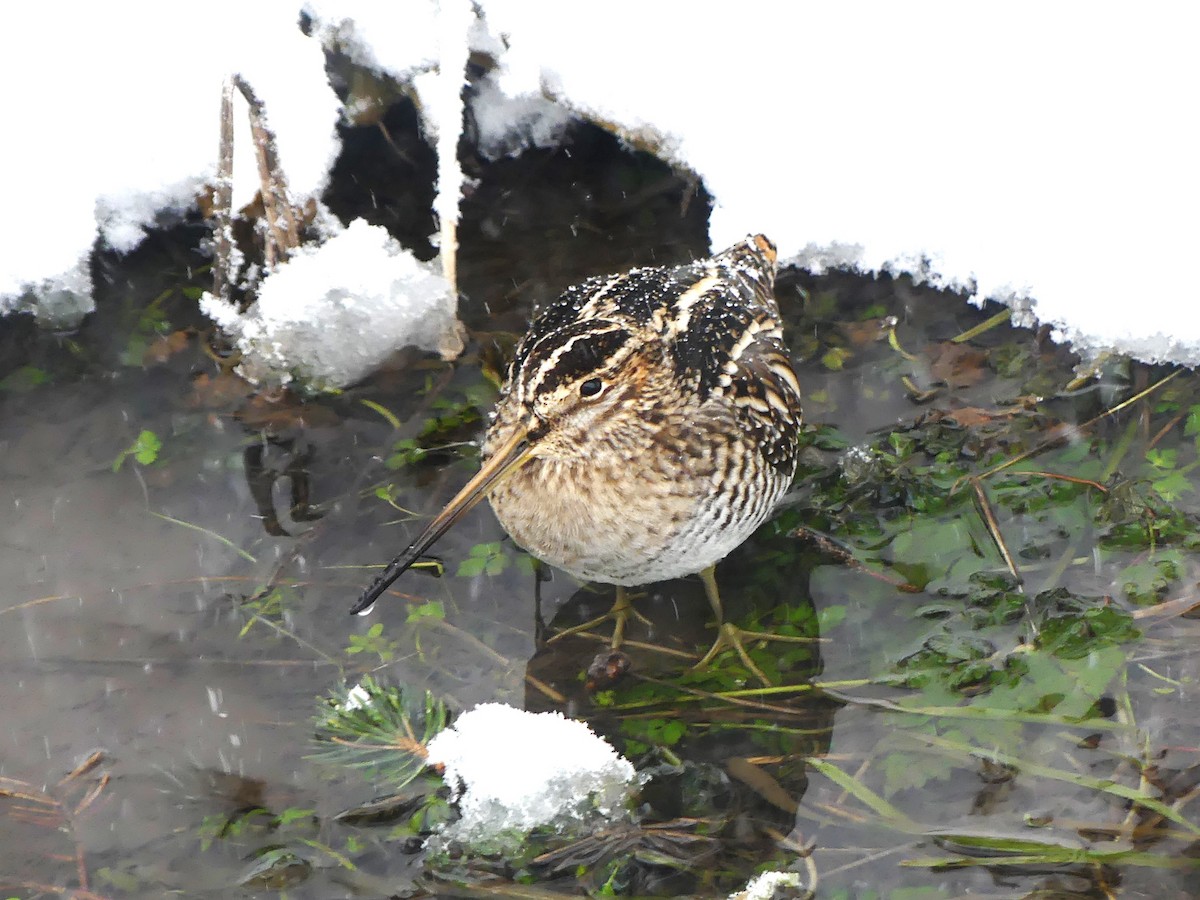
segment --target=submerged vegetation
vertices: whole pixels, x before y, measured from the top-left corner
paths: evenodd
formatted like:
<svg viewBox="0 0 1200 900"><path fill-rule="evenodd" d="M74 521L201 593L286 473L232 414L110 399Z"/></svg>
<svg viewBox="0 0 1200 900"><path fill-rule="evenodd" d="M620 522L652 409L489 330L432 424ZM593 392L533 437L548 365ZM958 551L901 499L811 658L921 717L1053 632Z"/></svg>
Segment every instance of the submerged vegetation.
<svg viewBox="0 0 1200 900"><path fill-rule="evenodd" d="M727 650L702 672L688 669L706 642L704 597L692 582L656 586L638 603L650 625L632 625L630 643L616 661L603 652L607 635L586 633L540 644L524 675L526 706L576 710L645 775L636 821L582 836L536 831L516 854L438 853L427 858L416 892L452 882L485 894L497 877L566 893L723 896L763 870L793 871L824 896L863 896L842 887L866 877L917 898L1000 878L1032 895L1068 884L1076 896L1102 896L1148 872L1193 872L1200 835L1194 752L1156 724L1194 688L1186 638L1194 632L1193 553L1200 542L1193 473L1200 457L1200 395L1191 373L1110 362L1080 379L1068 353L992 316L967 340L929 341L920 353L906 349L951 309L932 291L903 325L877 300L855 319L853 297L813 302L811 287L794 283L793 329L817 337L801 367L811 389L803 458L794 493L774 520L719 570L727 599L742 628L799 640L751 642L749 655L775 686L761 689L741 659ZM373 703L325 705L316 729L323 770L352 767L388 793L320 826L345 841L341 847L299 835L280 844L289 812L264 813L271 850L253 869L254 884L299 883L331 858L350 871L400 847L411 853L455 813L435 773L423 770L422 746L462 703L461 665L473 656L498 670L520 665L508 622L489 623L470 598L540 583L533 560L494 531L475 543L452 535L434 569L441 581L408 578L405 610L348 633L346 647L321 651L348 678L371 670L430 686L424 693L367 681ZM477 358L462 361L450 377L424 376L415 415L403 416L377 398L362 402L394 430L380 451L379 481L356 490L386 515L416 520L414 492L434 472L465 478L476 464L474 443L495 389ZM300 600L284 578L242 606L252 619L290 635L286 610ZM912 414L874 432L859 410L839 407L840 378L854 378L859 396ZM567 586L572 595L539 641L609 602L605 588ZM247 841L255 832L208 823L203 842ZM839 275L834 284L879 294L880 284ZM489 693L476 673L469 694Z"/></svg>
<svg viewBox="0 0 1200 900"><path fill-rule="evenodd" d="M0 630L69 600L101 620L127 601L153 622L183 593L178 656L163 661L162 637L132 661L155 675L154 691L196 693L195 659L243 668L256 756L230 737L208 755L190 748L138 773L172 802L173 829L146 845L110 847L93 836L125 828L119 809L139 806L136 790L109 776L104 754L62 779L6 771L0 782L0 815L16 833L49 835L38 847L53 873L9 856L0 887L29 893L71 880L77 897L188 895L230 888L292 896L730 895L762 870L790 871L821 897L930 897L973 893L1084 898L1194 892L1200 881L1200 715L1195 711L1200 507L1200 380L1193 372L1108 358L1086 365L1041 333L1010 326L1007 309L980 310L905 277L783 272L778 291L805 396L804 450L793 491L772 521L717 569L729 617L743 628L794 640L749 642L750 659L773 683L763 688L733 651L698 672L689 668L712 641L711 611L695 578L646 587L622 654L610 654L605 632L553 636L609 607L612 591L547 571L507 539L486 512L470 515L362 621L344 613L371 573L473 471L504 358L536 301L587 274L700 254L705 221L691 181L591 133L578 135L574 159L552 152L477 166L481 186L466 204L459 272L473 341L456 364L412 358L335 397L258 394L232 374L191 306L204 274L177 248L142 257L135 291L110 286L90 333L24 343L0 371L0 398L9 419L30 422L73 389L88 399L97 373L130 393L118 437L104 432L92 469L129 494L136 515L195 541L184 578L130 588L107 607L93 596L24 598L0 614ZM456 815L437 774L425 767L422 746L458 712L490 699L585 718L645 775L634 818L581 836L535 831L515 856L453 848L423 858L424 840ZM206 712L218 724L228 714L205 669ZM414 142L414 120L388 139ZM80 667L118 649L92 647ZM509 219L525 230L496 244ZM195 244L196 229L182 225L177 243Z"/></svg>
<svg viewBox="0 0 1200 900"><path fill-rule="evenodd" d="M1190 372L1143 369L1113 360L1079 380L1070 355L993 316L966 341L937 341L920 355L903 349L907 331L876 304L869 320L836 321L854 307L843 299L821 319L814 304L799 307L795 325L842 350L814 349L804 367L816 382L795 493L776 519L720 571L743 628L810 641L752 643L751 658L777 686L761 689L737 655L727 650L702 672L686 669L703 642L703 630L677 641L683 619L705 617L696 592L664 585L643 601L651 629L637 627L614 684L590 671L586 686L571 677L604 642L604 634L545 644L527 673L535 706L564 708L567 698L647 776L637 823L580 840L532 834L523 855L506 859L506 877L604 894L729 893L756 871L788 868L822 884L822 896L861 896L836 886L863 864L884 884L908 884L904 896L935 896L970 870L1025 883L1028 895L1069 884L1073 896L1104 896L1140 871L1195 872L1200 833L1194 753L1154 724L1195 686L1186 655L1197 598L1190 580L1200 535L1193 474L1200 461L1200 393ZM528 559L504 540L455 545L447 590L459 597L461 584L499 590L513 559ZM860 415L838 427L837 375L861 366L873 402L914 402L911 418L865 434ZM471 882L495 877L495 860L430 859L437 877ZM607 598L585 588L577 597L581 618ZM557 655L559 682L533 681ZM404 834L416 838L425 819L409 817ZM679 621L659 619L668 593ZM840 658L836 680L824 670L830 655ZM410 613L408 641L423 641ZM437 435L430 417L420 433ZM448 421L474 418L456 409Z"/></svg>

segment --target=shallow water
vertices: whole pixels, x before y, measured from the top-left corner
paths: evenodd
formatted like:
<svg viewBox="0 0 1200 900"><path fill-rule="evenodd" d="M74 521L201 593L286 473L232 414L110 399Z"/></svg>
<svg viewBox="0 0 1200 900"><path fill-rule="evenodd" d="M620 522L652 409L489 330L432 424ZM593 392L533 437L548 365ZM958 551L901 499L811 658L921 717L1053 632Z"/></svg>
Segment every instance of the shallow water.
<svg viewBox="0 0 1200 900"><path fill-rule="evenodd" d="M236 889L268 851L283 848L302 861L278 876L289 897L378 896L412 886L422 859L385 827L351 826L332 818L388 787L310 758L317 698L367 672L442 696L457 710L487 699L584 716L634 758L678 756L699 788L662 787L652 805L664 817L707 811L720 821L718 863L698 877L634 865L624 876L641 890L724 897L761 864L798 865L797 847L812 845L820 896L1195 896L1200 880L1190 863L1199 829L1188 786L1197 748L1195 621L1181 616L1195 590L1195 537L1162 537L1162 546L1102 547L1098 510L1122 480L1178 477L1195 486L1186 378L1035 459L1037 469L1101 481L1108 492L1038 477L1031 488L989 480L990 501L1043 629L1037 643L1017 601L980 506L934 500L927 456L905 458L905 440L932 442L937 410L990 410L942 436L956 465L1030 448L1060 421L1082 422L1169 373L1108 367L1096 386L1064 394L1072 361L1065 352L1002 324L969 343L988 357L954 356L944 342L989 316L906 280L783 274L778 289L805 394L813 444L789 507L718 570L729 611L823 640L761 651L788 685L824 684L824 691L728 694L755 685L730 657L704 677L679 673L713 635L702 590L694 579L653 586L639 605L655 626L632 628L634 674L608 694L590 697L579 676L604 642L581 637L545 645L549 632L607 609L612 593L551 572L541 579L481 508L437 545L445 577L408 573L368 619L345 615L360 589L474 471L473 450L494 391L480 371L495 367L535 303L587 275L702 255L708 198L646 156L623 152L612 138L584 129L568 149L476 166L480 184L466 204L460 270L472 347L456 365L401 354L394 366L340 396L307 402L253 394L212 361L188 292L206 282L194 224L175 225L129 258L99 257L100 309L76 335L35 335L21 319L0 321L0 505L6 512L0 556L0 889L24 898L85 887L102 896L271 894L261 881ZM427 176L411 154L387 171L394 199L347 177L335 183L338 212L370 211L400 232L424 233L412 197ZM869 442L897 455L895 469L843 492L836 446ZM1054 615L1054 587L1121 615L1089 626L1095 651L1051 643L1050 628L1084 628L1079 610ZM1104 784L1155 797L1157 778L1180 820L1165 827ZM1101 866L1099 854L1047 862L1047 844L1143 854ZM789 532L801 525L844 542L860 567ZM153 462L122 455L148 430L162 443ZM191 327L171 353L146 357L157 336ZM370 159L376 132L353 133L347 153ZM1004 837L1040 842L1041 856L1022 862ZM574 876L543 877L547 889L577 892ZM1173 506L1195 513L1196 492L1182 487ZM1034 390L1049 399L1004 416ZM965 850L963 836L989 838L984 852ZM883 317L897 316L895 348L887 343ZM364 400L383 407L402 423L398 431Z"/></svg>

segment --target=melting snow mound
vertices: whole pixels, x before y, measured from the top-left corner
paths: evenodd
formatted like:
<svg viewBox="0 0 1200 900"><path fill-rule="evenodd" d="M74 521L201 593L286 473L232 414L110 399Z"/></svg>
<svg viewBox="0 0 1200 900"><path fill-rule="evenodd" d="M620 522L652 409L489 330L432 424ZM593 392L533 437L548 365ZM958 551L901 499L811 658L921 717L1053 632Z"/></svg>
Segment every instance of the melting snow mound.
<svg viewBox="0 0 1200 900"><path fill-rule="evenodd" d="M338 389L364 378L396 350L407 345L437 352L449 360L460 354L463 345L453 289L434 264L420 262L390 237L385 229L358 219L317 247L303 247L261 282L257 301L243 315L231 304L206 293L200 308L234 340L243 357L239 372L250 381L288 383L295 378L315 388Z"/></svg>
<svg viewBox="0 0 1200 900"><path fill-rule="evenodd" d="M761 874L751 881L745 890L730 896L730 900L773 900L777 897L794 897L807 896L812 893L806 889L802 878L799 874L771 871Z"/></svg>
<svg viewBox="0 0 1200 900"><path fill-rule="evenodd" d="M555 712L533 713L490 702L461 715L453 725L428 742L428 763L445 766L445 778L462 816L442 836L474 844L500 838L507 832L526 832L543 824L567 829L600 818L625 818L627 797L639 781L633 766L586 725Z"/></svg>

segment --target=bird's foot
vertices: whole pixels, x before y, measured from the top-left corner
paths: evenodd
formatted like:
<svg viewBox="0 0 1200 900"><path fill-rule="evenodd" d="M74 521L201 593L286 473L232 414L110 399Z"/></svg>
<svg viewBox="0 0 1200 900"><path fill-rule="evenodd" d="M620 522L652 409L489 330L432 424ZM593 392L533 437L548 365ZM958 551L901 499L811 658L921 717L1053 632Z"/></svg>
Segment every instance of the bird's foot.
<svg viewBox="0 0 1200 900"><path fill-rule="evenodd" d="M796 643L811 643L814 639L801 636L781 635L765 632L746 630L727 622L719 625L717 638L705 656L691 667L690 671L698 671L708 666L718 654L727 649L733 649L747 669L765 686L774 686L772 680L754 663L745 646L746 642L757 641L778 641Z"/></svg>
<svg viewBox="0 0 1200 900"><path fill-rule="evenodd" d="M546 643L551 643L565 637L590 631L610 620L615 624L609 646L614 650L620 647L624 640L624 635L629 618L632 617L649 627L653 626L651 620L636 610L632 603L633 595L622 589L618 589L617 596L611 609L603 615L559 632L548 639Z"/></svg>

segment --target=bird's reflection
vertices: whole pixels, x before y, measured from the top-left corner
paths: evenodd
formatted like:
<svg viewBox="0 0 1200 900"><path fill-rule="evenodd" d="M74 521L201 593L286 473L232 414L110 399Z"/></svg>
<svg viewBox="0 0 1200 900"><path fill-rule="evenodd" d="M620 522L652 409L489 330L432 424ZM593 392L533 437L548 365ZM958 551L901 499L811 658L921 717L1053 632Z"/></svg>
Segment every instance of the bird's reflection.
<svg viewBox="0 0 1200 900"><path fill-rule="evenodd" d="M630 622L624 643L614 652L606 632L554 636L605 610L613 599L612 587L584 585L554 608L555 595L566 586L555 580L538 584L539 602L554 610L549 624L539 627L538 647L527 667L525 704L531 710L555 709L584 719L649 777L640 792L637 819L556 851L545 862L558 870L571 863L619 858L630 847L655 849L628 865L622 876L641 889L670 887L684 893L696 889L693 853L701 855L705 869L743 866L747 853L762 859L806 843L796 817L808 786L805 759L828 753L837 703L810 689L754 696L756 682L731 649L701 670L690 670L711 640L712 612L699 579L683 579L652 585L635 602L639 620ZM749 651L785 685L807 685L823 671L816 614L809 591L810 574L822 557L809 546L782 536L756 542L733 555L720 572L730 618L749 630L803 632L806 643L748 642ZM611 684L597 683L604 674L614 674Z"/></svg>
<svg viewBox="0 0 1200 900"><path fill-rule="evenodd" d="M274 498L274 485L284 477L289 481L291 501L287 518L293 523L306 523L318 520L322 514L311 507L309 498L310 488L309 466L314 454L314 445L302 439L278 437L263 431L261 439L250 444L244 449L244 467L249 488L265 530L272 536L287 536L291 533L281 525Z"/></svg>

